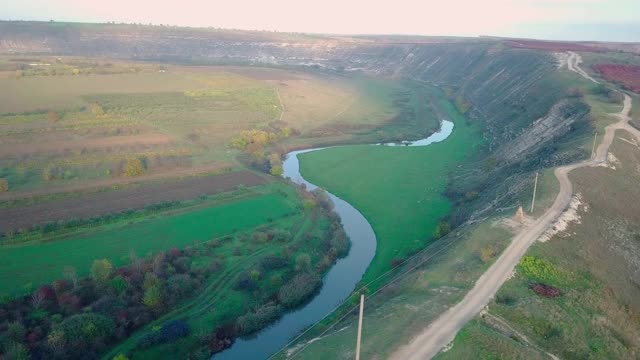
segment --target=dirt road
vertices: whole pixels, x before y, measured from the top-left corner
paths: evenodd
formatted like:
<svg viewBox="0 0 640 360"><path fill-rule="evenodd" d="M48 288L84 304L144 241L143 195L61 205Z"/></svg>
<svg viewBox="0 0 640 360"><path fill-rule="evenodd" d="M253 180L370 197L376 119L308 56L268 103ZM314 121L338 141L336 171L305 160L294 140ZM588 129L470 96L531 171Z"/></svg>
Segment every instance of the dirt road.
<svg viewBox="0 0 640 360"><path fill-rule="evenodd" d="M569 70L577 73L581 76L595 83L599 83L599 82L586 73L580 66L580 63L582 63L582 59L580 55L572 51L568 52L569 56L568 59L567 66Z"/></svg>
<svg viewBox="0 0 640 360"><path fill-rule="evenodd" d="M428 359L433 357L443 348L452 341L459 330L485 307L504 283L508 279L518 263L527 250L554 222L567 207L572 197L572 184L568 177L569 172L577 168L589 166L596 166L606 161L608 150L614 138L616 129L624 129L630 131L640 139L640 132L628 125L632 102L629 96L625 95L623 110L615 115L621 120L606 127L605 135L597 149L593 159L579 163L557 168L554 173L560 184L560 191L551 207L541 216L515 236L510 244L496 261L478 280L472 290L467 293L463 300L443 314L407 344L394 353L390 358L397 359Z"/></svg>

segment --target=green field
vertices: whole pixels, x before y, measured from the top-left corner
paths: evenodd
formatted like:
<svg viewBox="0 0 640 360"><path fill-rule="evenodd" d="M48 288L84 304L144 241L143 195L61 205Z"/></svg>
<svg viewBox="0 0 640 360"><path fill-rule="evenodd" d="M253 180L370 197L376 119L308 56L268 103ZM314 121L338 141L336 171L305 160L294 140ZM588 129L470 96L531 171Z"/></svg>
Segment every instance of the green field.
<svg viewBox="0 0 640 360"><path fill-rule="evenodd" d="M265 187L251 197L227 203L206 205L198 209L183 210L176 214L160 214L130 224L126 219L115 224L93 231L63 239L0 247L0 293L18 293L24 290L29 291L33 287L61 278L65 266L74 266L80 276L88 275L91 264L95 259L107 258L117 266L125 265L131 252L141 257L174 247L180 248L252 228L293 215L298 212L296 208L297 204L292 191L279 184Z"/></svg>
<svg viewBox="0 0 640 360"><path fill-rule="evenodd" d="M376 234L378 243L376 255L362 281L369 281L390 268L390 261L400 259L420 249L433 240L432 234L441 218L446 216L451 205L443 194L447 184L448 171L459 164L482 143L475 125L470 125L436 89L431 89L431 95L436 98L440 108L455 125L452 135L445 141L425 147L387 147L367 145L343 146L300 155L301 171L307 180L324 188L354 205L370 222Z"/></svg>

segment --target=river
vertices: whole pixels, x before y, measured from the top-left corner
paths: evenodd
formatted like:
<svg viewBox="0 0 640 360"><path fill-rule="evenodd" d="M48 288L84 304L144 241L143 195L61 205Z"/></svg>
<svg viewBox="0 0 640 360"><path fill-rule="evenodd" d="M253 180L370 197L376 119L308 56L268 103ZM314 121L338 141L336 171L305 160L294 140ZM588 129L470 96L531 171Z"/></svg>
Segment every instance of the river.
<svg viewBox="0 0 640 360"><path fill-rule="evenodd" d="M324 317L352 293L375 255L376 249L376 237L371 225L357 209L335 195L328 193L340 218L345 231L351 242L351 247L347 256L338 260L323 279L323 285L319 293L308 303L295 311L289 312L271 326L261 331L252 337L244 339L239 339L228 349L213 356L215 360L265 359L280 349L295 336L308 327ZM283 176L298 184L305 184L310 191L318 187L303 178L299 170L298 154L324 149L323 147L289 152L283 164ZM429 137L415 141L407 141L378 144L371 146L424 146L445 140L452 133L454 125L452 121L442 120L440 129Z"/></svg>

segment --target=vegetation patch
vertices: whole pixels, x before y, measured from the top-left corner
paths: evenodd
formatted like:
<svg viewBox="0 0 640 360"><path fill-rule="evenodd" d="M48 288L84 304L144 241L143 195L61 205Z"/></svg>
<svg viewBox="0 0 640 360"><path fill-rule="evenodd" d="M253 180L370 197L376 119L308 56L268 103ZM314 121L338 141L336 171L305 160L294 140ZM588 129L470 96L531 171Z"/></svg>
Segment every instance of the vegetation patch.
<svg viewBox="0 0 640 360"><path fill-rule="evenodd" d="M614 83L621 84L624 88L640 94L640 66L635 65L613 64L597 64L592 67L601 74L605 79Z"/></svg>

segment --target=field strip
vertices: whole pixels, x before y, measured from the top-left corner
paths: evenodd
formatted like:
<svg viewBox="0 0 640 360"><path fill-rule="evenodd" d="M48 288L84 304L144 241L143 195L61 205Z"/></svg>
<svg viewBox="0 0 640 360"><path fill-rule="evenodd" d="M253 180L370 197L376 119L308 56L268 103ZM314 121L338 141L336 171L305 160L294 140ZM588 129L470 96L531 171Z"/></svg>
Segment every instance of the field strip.
<svg viewBox="0 0 640 360"><path fill-rule="evenodd" d="M231 167L232 163L215 163L217 164L188 168L176 169L134 177L126 177L114 178L97 181L67 185L56 186L52 186L48 188L29 191L12 191L0 193L0 201L6 201L24 199L31 198L29 199L57 194L86 191L98 190L115 186L139 183L150 181L192 176L203 175L212 172L217 172Z"/></svg>
<svg viewBox="0 0 640 360"><path fill-rule="evenodd" d="M415 360L432 358L443 348L453 340L460 329L469 321L482 311L513 272L517 264L528 249L555 221L566 209L572 197L573 191L572 184L568 176L569 172L577 168L597 166L606 162L608 151L613 141L616 129L627 129L632 127L628 124L632 103L631 98L625 94L624 106L620 113L614 115L620 120L606 127L606 133L598 147L594 158L578 163L556 168L554 173L560 184L560 190L552 206L540 217L526 227L512 239L510 244L492 266L479 278L474 286L466 295L461 302L450 308L421 332L394 353L390 358ZM640 130L632 133L640 139Z"/></svg>
<svg viewBox="0 0 640 360"><path fill-rule="evenodd" d="M4 232L27 228L34 225L70 219L76 219L89 218L108 214L117 213L130 209L139 209L151 204L170 201L181 201L191 199L204 194L210 194L232 190L241 184L247 186L254 186L266 183L265 178L249 171L240 171L225 174L190 178L167 182L150 184L133 188L113 191L84 194L71 198L65 198L23 206L0 208L0 231Z"/></svg>
<svg viewBox="0 0 640 360"><path fill-rule="evenodd" d="M73 150L114 148L125 147L134 147L154 145L165 145L173 142L172 137L162 134L147 134L145 135L136 135L114 136L96 139L58 141L38 143L12 144L0 145L0 158L6 158L43 153L51 154L54 153L61 153Z"/></svg>

